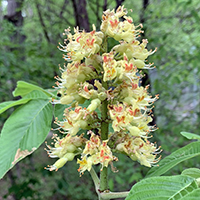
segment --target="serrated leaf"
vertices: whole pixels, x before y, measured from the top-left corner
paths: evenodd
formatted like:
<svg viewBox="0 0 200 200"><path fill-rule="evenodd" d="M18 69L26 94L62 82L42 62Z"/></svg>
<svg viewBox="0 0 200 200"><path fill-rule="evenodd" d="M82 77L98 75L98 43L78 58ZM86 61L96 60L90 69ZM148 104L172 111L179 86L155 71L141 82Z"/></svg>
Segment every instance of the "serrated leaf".
<svg viewBox="0 0 200 200"><path fill-rule="evenodd" d="M31 100L26 104L21 106L13 112L11 116L9 117L5 123L0 136L0 178L2 178L6 172L16 164L20 160L31 153L41 145L44 141L51 128L51 125L53 113L53 109L51 103L47 100L41 99L39 100Z"/></svg>
<svg viewBox="0 0 200 200"><path fill-rule="evenodd" d="M38 90L34 90L32 91L23 97L23 99L28 99L26 98L31 99L47 99L45 100L49 99L48 100L52 99L48 96L50 95L48 95L42 91Z"/></svg>
<svg viewBox="0 0 200 200"><path fill-rule="evenodd" d="M32 99L49 99L50 101L50 97L45 94L44 92L36 90L34 90L32 91L26 95L25 94L24 98L14 101L9 101L1 103L0 104L0 114L7 110L8 109L15 106L27 103L29 101Z"/></svg>
<svg viewBox="0 0 200 200"><path fill-rule="evenodd" d="M200 189L199 188L187 194L182 198L180 199L183 200L198 200L200 196Z"/></svg>
<svg viewBox="0 0 200 200"><path fill-rule="evenodd" d="M153 177L144 179L133 186L129 194L125 200L179 200L186 199L183 197L194 191L198 190L198 187L194 178L189 177L187 176L180 175L176 176L171 176ZM189 198L186 200L190 200Z"/></svg>
<svg viewBox="0 0 200 200"><path fill-rule="evenodd" d="M182 135L188 139L195 139L200 140L200 136L196 134L187 132L181 132L181 136Z"/></svg>
<svg viewBox="0 0 200 200"><path fill-rule="evenodd" d="M193 142L177 150L168 156L163 159L159 162L159 166L153 167L150 169L146 177L159 176L163 174L173 167L185 160L195 157L200 155L200 142Z"/></svg>
<svg viewBox="0 0 200 200"><path fill-rule="evenodd" d="M28 83L23 81L19 81L18 80L17 85L16 89L13 91L13 95L14 97L18 96L22 96L23 97L29 93L34 90L38 90L43 92L50 97L52 96L52 93L49 92L40 87L33 84Z"/></svg>
<svg viewBox="0 0 200 200"><path fill-rule="evenodd" d="M190 176L197 179L198 178L200 177L200 169L196 168L188 168L190 169L186 169L180 174Z"/></svg>
<svg viewBox="0 0 200 200"><path fill-rule="evenodd" d="M14 101L9 101L1 103L0 104L0 115L2 113L8 109L15 106L27 103L27 102L31 100L27 98L28 99L22 99Z"/></svg>

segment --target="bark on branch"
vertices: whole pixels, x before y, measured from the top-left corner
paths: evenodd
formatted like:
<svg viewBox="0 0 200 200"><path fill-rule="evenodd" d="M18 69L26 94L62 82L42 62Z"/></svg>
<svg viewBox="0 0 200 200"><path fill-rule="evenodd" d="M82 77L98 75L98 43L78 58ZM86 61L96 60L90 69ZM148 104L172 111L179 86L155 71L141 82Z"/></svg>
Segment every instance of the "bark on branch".
<svg viewBox="0 0 200 200"><path fill-rule="evenodd" d="M49 43L51 42L47 32L47 30L46 26L42 17L40 6L38 2L36 0L36 7L40 22L42 26L42 27L45 37Z"/></svg>

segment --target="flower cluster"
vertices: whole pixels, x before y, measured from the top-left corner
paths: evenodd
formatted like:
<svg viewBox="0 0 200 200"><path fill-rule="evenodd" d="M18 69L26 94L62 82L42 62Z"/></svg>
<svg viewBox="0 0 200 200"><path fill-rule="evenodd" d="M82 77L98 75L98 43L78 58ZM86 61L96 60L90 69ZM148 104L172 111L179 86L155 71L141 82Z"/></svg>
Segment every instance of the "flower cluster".
<svg viewBox="0 0 200 200"><path fill-rule="evenodd" d="M51 171L53 170L57 170L63 166L67 161L72 161L76 155L80 154L83 145L85 144L86 140L83 136L83 135L73 137L69 134L67 134L64 138L60 139L55 133L52 138L55 142L54 147L52 147L49 145L47 145L48 149L46 149L47 153L48 153L49 157L54 158L59 158L52 166L48 166L48 168L45 168Z"/></svg>
<svg viewBox="0 0 200 200"><path fill-rule="evenodd" d="M92 131L91 134L90 140L87 141L84 149L82 153L82 160L77 159L79 160L76 162L80 164L80 166L78 170L81 174L82 173L86 170L90 171L92 166L92 165L101 164L103 170L103 167L108 167L108 164L117 159L116 157L112 155L112 152L110 148L107 144L108 140L105 140L101 141L99 136L94 134Z"/></svg>
<svg viewBox="0 0 200 200"><path fill-rule="evenodd" d="M60 49L65 52L64 59L69 63L61 70L62 76L57 78L56 86L61 99L53 100L53 104L69 104L72 106L64 110L63 121L56 121L61 133L68 134L61 140L57 135L54 147L49 147L48 153L50 157L59 157L59 159L54 165L49 167L50 170L58 169L68 161L73 160L76 155L80 154L80 158L76 162L81 165L78 170L81 174L86 170L90 171L93 165L101 164L101 169L118 160L113 154L114 151L128 155L132 160L141 162L139 164L149 167L158 162L157 153L158 155L160 147L157 148L155 144L149 142L151 132L156 130L156 126L148 126L152 119L151 114L154 102L158 99L158 95L153 98L148 92L148 86L144 87L140 85L142 76L138 69L152 69L153 64L146 61L147 57L155 52L146 48L148 42L145 38L141 43L138 39L141 32L142 25L135 26L131 17L127 15L126 9L121 5L116 11L112 10L105 11L102 17L102 23L99 32L94 25L91 32L80 31L77 27L72 35L69 28L65 32L66 38L65 45L61 45ZM110 38L114 38L118 43L108 53L107 44ZM88 130L90 137L80 135L81 130ZM113 131L108 134L108 123L112 124Z"/></svg>

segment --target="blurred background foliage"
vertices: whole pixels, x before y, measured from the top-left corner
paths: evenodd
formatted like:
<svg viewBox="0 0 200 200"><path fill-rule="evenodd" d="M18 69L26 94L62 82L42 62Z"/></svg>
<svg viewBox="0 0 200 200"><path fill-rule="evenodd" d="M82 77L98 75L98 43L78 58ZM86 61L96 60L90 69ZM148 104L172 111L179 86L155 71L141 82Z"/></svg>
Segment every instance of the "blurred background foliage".
<svg viewBox="0 0 200 200"><path fill-rule="evenodd" d="M120 5L125 5L136 26L142 22L145 32L140 38L147 38L149 42L148 48L153 50L156 46L159 50L147 60L155 63L156 69L146 71L143 83L150 84L151 95L160 94L160 99L155 103L154 114L154 120L159 128L155 133L153 138L163 149L162 156L164 157L189 142L180 135L181 130L199 134L200 124L200 58L199 54L200 46L200 0L75 0L61 0L57 1L49 0L0 0L0 102L13 99L12 92L18 80L22 80L39 85L44 88L51 88L54 84L54 76L59 74L59 65L63 65L62 53L57 48L59 42L63 43L63 34L65 28L77 26L88 31L94 23L98 29L101 22L102 10L117 8ZM29 156L18 164L0 181L0 200L5 199L9 200L48 199L88 200L97 199L92 181L87 172L80 178L77 171L78 167L75 162L70 162L57 172L45 171L43 167L54 162L46 156L44 145L33 154ZM115 165L120 172L116 173L110 172L109 186L111 190L116 191L129 190L132 185L144 177L148 169L132 161L128 158L119 155L119 161ZM178 174L182 170L189 167L200 167L200 158L183 162L167 174ZM0 116L0 129L12 110L11 109Z"/></svg>

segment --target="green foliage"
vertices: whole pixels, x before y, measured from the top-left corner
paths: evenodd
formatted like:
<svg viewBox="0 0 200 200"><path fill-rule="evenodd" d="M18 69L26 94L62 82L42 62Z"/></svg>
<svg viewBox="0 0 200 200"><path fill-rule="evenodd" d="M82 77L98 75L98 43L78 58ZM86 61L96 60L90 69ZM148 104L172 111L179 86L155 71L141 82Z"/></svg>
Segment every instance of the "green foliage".
<svg viewBox="0 0 200 200"><path fill-rule="evenodd" d="M159 166L151 168L148 173L147 176L148 177L154 176L158 176L163 174L173 167L180 163L181 162L185 160L187 160L196 156L199 156L200 154L200 142L193 142L177 150L168 156L163 159L159 162Z"/></svg>
<svg viewBox="0 0 200 200"><path fill-rule="evenodd" d="M13 96L15 97L18 96L35 99L40 98L47 98L53 96L54 96L54 95L46 90L45 90L42 88L32 84L22 81L18 81L17 83L17 87L16 88L13 92ZM42 91L40 92L35 92L35 95L33 95L32 91ZM41 96L38 96L39 95Z"/></svg>
<svg viewBox="0 0 200 200"><path fill-rule="evenodd" d="M180 174L185 175L195 178L195 179L200 178L200 169L196 168L188 168L190 169L186 169Z"/></svg>
<svg viewBox="0 0 200 200"><path fill-rule="evenodd" d="M196 134L192 133L185 132L181 132L181 136L182 135L188 139L195 139L200 140L200 136Z"/></svg>
<svg viewBox="0 0 200 200"><path fill-rule="evenodd" d="M194 178L182 175L177 175L179 176L174 176L166 177L168 176L157 177L153 177L145 179L134 185L126 199L127 200L160 200L158 199L167 200L194 200L198 198L200 194L200 190Z"/></svg>
<svg viewBox="0 0 200 200"><path fill-rule="evenodd" d="M8 109L15 106L27 103L27 102L31 100L28 98L26 99L22 99L15 101L7 101L0 104L0 113L2 113Z"/></svg>
<svg viewBox="0 0 200 200"><path fill-rule="evenodd" d="M21 103L22 105L14 111L5 123L0 136L0 166L1 164L0 173L0 178L11 168L20 160L30 154L38 148L44 141L51 128L51 123L53 115L53 107L49 101L49 97L43 89L27 83L25 82L20 82L17 88L14 93L16 95L22 95L24 98L13 103L14 102L3 103L1 111ZM27 88L29 88L29 93L27 92ZM33 90L37 88L39 90ZM25 87L28 85L30 87Z"/></svg>

